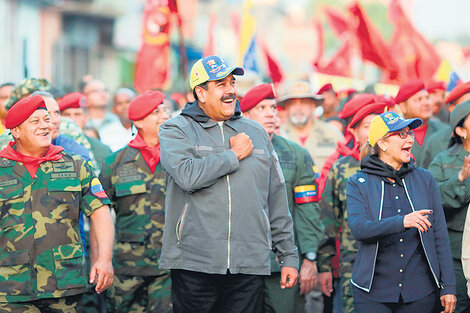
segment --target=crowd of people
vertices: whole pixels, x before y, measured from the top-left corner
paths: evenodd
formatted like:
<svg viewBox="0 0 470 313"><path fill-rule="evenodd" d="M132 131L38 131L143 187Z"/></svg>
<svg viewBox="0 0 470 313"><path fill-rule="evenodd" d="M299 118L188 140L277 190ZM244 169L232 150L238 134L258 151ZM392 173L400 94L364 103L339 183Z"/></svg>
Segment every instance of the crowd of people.
<svg viewBox="0 0 470 313"><path fill-rule="evenodd" d="M195 62L188 82L191 92L167 94L157 89L138 94L130 88L119 88L111 95L103 81L87 77L78 90L65 95L45 78L27 78L21 82L0 84L0 199L2 214L0 221L0 312L305 312L310 313L417 312L470 312L470 293L466 285L470 278L470 243L468 209L470 197L470 81L448 91L445 82L408 81L400 86L397 95L383 95L350 90L339 92L331 82L314 91L308 80L290 81L277 88L272 84L255 84L237 92L237 80L245 74L243 68L230 66L219 56L208 56Z"/></svg>

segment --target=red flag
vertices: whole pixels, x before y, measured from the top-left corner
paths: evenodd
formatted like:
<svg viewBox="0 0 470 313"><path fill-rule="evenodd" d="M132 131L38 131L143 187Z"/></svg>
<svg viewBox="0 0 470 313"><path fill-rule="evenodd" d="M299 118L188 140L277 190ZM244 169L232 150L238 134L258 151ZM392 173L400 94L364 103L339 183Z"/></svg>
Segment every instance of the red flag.
<svg viewBox="0 0 470 313"><path fill-rule="evenodd" d="M211 13L209 21L208 36L208 40L203 53L204 57L215 54L215 42L214 33L215 25L217 21L217 17L215 13Z"/></svg>
<svg viewBox="0 0 470 313"><path fill-rule="evenodd" d="M351 47L350 40L345 40L343 44L325 65L321 63L317 64L317 72L325 74L341 76L345 76L352 77L351 61L350 63L351 57Z"/></svg>
<svg viewBox="0 0 470 313"><path fill-rule="evenodd" d="M332 7L327 6L324 9L325 16L328 24L332 30L336 37L341 38L343 34L347 32L349 29L348 23L345 16L340 12Z"/></svg>
<svg viewBox="0 0 470 313"><path fill-rule="evenodd" d="M427 82L431 81L435 73L438 69L441 63L441 59L432 44L427 41L424 36L415 29L405 14L397 0L391 0L389 7L389 19L394 24L394 28L391 40L390 51L395 57L400 67L400 74L398 78L398 82L403 82L412 79L419 78Z"/></svg>
<svg viewBox="0 0 470 313"><path fill-rule="evenodd" d="M314 27L316 31L317 37L317 43L316 47L317 49L315 57L313 63L315 67L319 64L323 56L324 52L324 34L322 22L318 20L314 20Z"/></svg>
<svg viewBox="0 0 470 313"><path fill-rule="evenodd" d="M350 12L357 21L356 25L353 27L360 49L363 59L374 63L382 69L390 73L389 76L393 79L398 75L398 66L389 50L389 46L380 32L357 1L349 8Z"/></svg>
<svg viewBox="0 0 470 313"><path fill-rule="evenodd" d="M283 79L282 69L281 68L279 64L274 59L269 52L267 46L264 42L260 41L260 45L259 45L265 56L269 73L270 78L271 78L273 83L275 84L280 83Z"/></svg>
<svg viewBox="0 0 470 313"><path fill-rule="evenodd" d="M140 93L150 89L164 88L168 80L169 62L169 43L170 21L171 13L168 0L147 0L144 10L143 17L142 43L137 56L137 62L135 78L135 87Z"/></svg>

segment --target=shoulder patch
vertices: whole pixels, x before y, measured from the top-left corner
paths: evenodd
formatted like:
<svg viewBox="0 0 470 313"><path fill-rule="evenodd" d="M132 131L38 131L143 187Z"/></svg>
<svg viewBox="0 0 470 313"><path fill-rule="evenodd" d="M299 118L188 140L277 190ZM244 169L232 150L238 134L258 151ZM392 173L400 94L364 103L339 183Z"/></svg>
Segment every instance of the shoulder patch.
<svg viewBox="0 0 470 313"><path fill-rule="evenodd" d="M359 179L358 177L358 181L361 183L364 183L366 181L365 178L361 177Z"/></svg>

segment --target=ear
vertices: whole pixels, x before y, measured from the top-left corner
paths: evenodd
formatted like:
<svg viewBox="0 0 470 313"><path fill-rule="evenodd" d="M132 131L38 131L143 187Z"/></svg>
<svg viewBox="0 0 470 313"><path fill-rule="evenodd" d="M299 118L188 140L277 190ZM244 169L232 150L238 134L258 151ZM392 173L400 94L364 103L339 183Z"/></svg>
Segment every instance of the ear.
<svg viewBox="0 0 470 313"><path fill-rule="evenodd" d="M195 92L197 96L200 103L205 103L206 101L206 97L207 93L205 89L199 86L196 86L195 88Z"/></svg>
<svg viewBox="0 0 470 313"><path fill-rule="evenodd" d="M467 131L463 128L461 127L457 127L455 128L455 132L459 137L464 138L466 138L468 134L467 135Z"/></svg>
<svg viewBox="0 0 470 313"><path fill-rule="evenodd" d="M14 128L13 128L10 130L12 135L15 140L19 139L20 135L19 132L19 128L18 126Z"/></svg>
<svg viewBox="0 0 470 313"><path fill-rule="evenodd" d="M358 142L357 133L357 132L356 128L350 128L348 127L349 132L352 134L356 142Z"/></svg>
<svg viewBox="0 0 470 313"><path fill-rule="evenodd" d="M408 102L406 101L401 103L398 106L402 114L405 115L407 112L407 106Z"/></svg>
<svg viewBox="0 0 470 313"><path fill-rule="evenodd" d="M143 128L142 121L143 120L135 120L137 121L133 121L133 123L138 130Z"/></svg>
<svg viewBox="0 0 470 313"><path fill-rule="evenodd" d="M381 138L377 140L377 144L380 150L381 150L385 152L387 149L387 145L385 141Z"/></svg>

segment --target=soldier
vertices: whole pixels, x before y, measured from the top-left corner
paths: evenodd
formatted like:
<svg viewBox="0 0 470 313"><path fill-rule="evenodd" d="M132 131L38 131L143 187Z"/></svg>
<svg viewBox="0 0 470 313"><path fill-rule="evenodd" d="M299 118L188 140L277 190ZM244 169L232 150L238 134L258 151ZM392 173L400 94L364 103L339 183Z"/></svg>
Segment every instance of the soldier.
<svg viewBox="0 0 470 313"><path fill-rule="evenodd" d="M331 260L336 254L336 238L339 234L340 244L340 284L343 297L343 309L345 313L349 313L354 312L352 293L350 283L352 267L358 246L350 231L347 221L346 202L346 185L348 178L360 170L360 156L359 147L362 147L367 141L370 122L377 114L382 113L389 103L383 102L373 102L366 105L355 114L348 127L355 140L356 144L349 154L338 159L333 165L329 173L325 188L320 201L321 219L325 227L325 236L319 245L318 254L318 268L320 272L320 283L322 291L325 295L330 296L333 290L332 281Z"/></svg>
<svg viewBox="0 0 470 313"><path fill-rule="evenodd" d="M449 124L450 113L445 101L446 95L446 83L442 81L432 81L426 86L426 90L428 91L432 107L433 116L438 119L445 124Z"/></svg>
<svg viewBox="0 0 470 313"><path fill-rule="evenodd" d="M128 116L138 130L137 136L127 146L108 157L106 161L108 165L100 176L104 186L112 201L116 214L116 243L114 251L115 284L111 295L112 312L172 312L170 295L171 291L170 272L158 269L162 242L162 234L164 226L165 172L160 163L160 148L158 134L160 125L169 118L166 108L162 103L164 99L163 93L159 91L148 91L134 98L129 107Z"/></svg>
<svg viewBox="0 0 470 313"><path fill-rule="evenodd" d="M319 119L323 121L328 122L332 124L337 127L342 132L344 132L344 125L342 120L338 116L338 108L340 104L340 100L338 96L331 83L327 83L320 88L317 94L323 96L323 101L321 105L323 108L323 113Z"/></svg>
<svg viewBox="0 0 470 313"><path fill-rule="evenodd" d="M62 147L51 145L52 127L43 97L38 95L21 99L7 113L5 125L12 133L14 140L0 152L0 199L2 210L2 217L0 221L1 260L0 275L0 311L5 312L82 312L81 302L82 294L86 291L87 281L84 263L84 250L80 240L78 216L81 210L91 219L91 231L97 239L92 249L97 257L90 271L90 283L96 283L95 291L101 293L113 283L112 252L114 229L108 206L109 200L88 162L78 155L69 155L64 152Z"/></svg>
<svg viewBox="0 0 470 313"><path fill-rule="evenodd" d="M83 130L85 126L87 119L87 114L85 105L86 101L86 96L78 92L73 92L62 97L58 102L58 106L62 117L70 118L72 120ZM111 149L106 145L96 138L91 137L84 134L84 135L89 142L91 146L91 150L98 164L99 171L103 166L104 160L112 153Z"/></svg>
<svg viewBox="0 0 470 313"><path fill-rule="evenodd" d="M315 174L313 170L313 162L307 150L284 138L274 134L275 123L276 101L273 86L269 84L261 84L248 91L242 99L240 105L244 116L261 124L271 138L274 149L278 155L282 171L285 179L289 206L290 211L294 221L294 228L296 245L302 258L300 270L299 285L289 289L280 289L279 282L281 269L275 261L275 255L271 252L271 275L265 279L266 312L286 313L302 312L306 309L304 295L313 290L317 282L317 275L316 254L318 243L323 235L323 228L319 218L319 208L317 202L317 186L315 182Z"/></svg>
<svg viewBox="0 0 470 313"><path fill-rule="evenodd" d="M322 97L312 93L309 82L299 81L287 86L283 96L280 99L279 105L284 107L289 117L289 121L284 125L283 129L286 133L288 138L306 148L309 152L317 167L321 169L327 157L334 152L337 142L342 142L344 138L340 130L329 123L320 120L315 117L313 113L316 101Z"/></svg>
<svg viewBox="0 0 470 313"><path fill-rule="evenodd" d="M446 144L449 142L453 135L453 130L449 127L445 127L435 133L430 137L426 146L425 145L423 160L423 167L428 167L433 160L436 156L447 148ZM456 106L470 100L470 82L466 82L457 86L449 92L445 100L448 107L449 112L452 112Z"/></svg>
<svg viewBox="0 0 470 313"><path fill-rule="evenodd" d="M429 137L438 131L445 128L449 129L449 126L437 120L431 119L432 115L432 110L431 103L429 99L429 95L425 88L424 84L421 80L417 79L403 84L400 88L395 99L395 103L398 104L401 111L406 119L415 118L419 118L423 121L423 125L413 131L415 131L415 143L412 147L411 152L415 159L418 166L427 167L428 164L424 164L425 160L425 148L428 142L430 142Z"/></svg>

